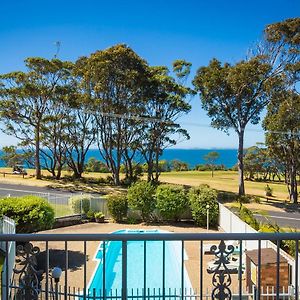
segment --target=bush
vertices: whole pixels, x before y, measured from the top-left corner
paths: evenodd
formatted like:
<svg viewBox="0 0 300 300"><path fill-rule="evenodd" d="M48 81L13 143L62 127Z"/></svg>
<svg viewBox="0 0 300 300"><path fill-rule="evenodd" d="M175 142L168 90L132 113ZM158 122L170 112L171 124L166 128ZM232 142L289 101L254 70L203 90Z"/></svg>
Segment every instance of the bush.
<svg viewBox="0 0 300 300"><path fill-rule="evenodd" d="M91 222L95 221L95 212L96 211L90 210L86 213L86 218Z"/></svg>
<svg viewBox="0 0 300 300"><path fill-rule="evenodd" d="M258 222L255 218L252 212L244 206L242 204L239 213L240 218L246 223L256 230L259 230L260 227Z"/></svg>
<svg viewBox="0 0 300 300"><path fill-rule="evenodd" d="M138 210L141 212L142 219L145 221L149 220L151 214L154 210L156 205L155 200L154 194L155 192L155 188L152 184L145 181L139 181L141 182L137 182L130 187L127 194L128 202L129 207L133 209Z"/></svg>
<svg viewBox="0 0 300 300"><path fill-rule="evenodd" d="M192 188L189 193L189 200L193 218L196 224L203 227L207 225L207 205L209 205L209 225L214 227L218 225L219 207L217 199L217 192L210 188L204 186L196 188Z"/></svg>
<svg viewBox="0 0 300 300"><path fill-rule="evenodd" d="M105 215L100 211L98 212L97 212L94 214L96 222L100 223L104 223L105 217Z"/></svg>
<svg viewBox="0 0 300 300"><path fill-rule="evenodd" d="M253 199L254 202L259 204L260 202L261 204L261 198L257 196L254 196Z"/></svg>
<svg viewBox="0 0 300 300"><path fill-rule="evenodd" d="M245 203L250 203L251 201L251 197L250 197L246 195L241 195L243 196L238 196L237 200L240 204Z"/></svg>
<svg viewBox="0 0 300 300"><path fill-rule="evenodd" d="M120 222L127 216L128 208L128 203L126 195L122 195L110 195L108 198L107 206L110 214L116 222Z"/></svg>
<svg viewBox="0 0 300 300"><path fill-rule="evenodd" d="M218 201L225 203L223 202L229 202L236 201L238 198L237 194L232 192L227 192L223 191L218 193Z"/></svg>
<svg viewBox="0 0 300 300"><path fill-rule="evenodd" d="M49 205L45 199L35 196L27 196L23 197L12 197L0 199L0 215L4 215L12 219L16 222L16 229L17 233L29 233L52 228L54 221L54 211L50 204Z"/></svg>
<svg viewBox="0 0 300 300"><path fill-rule="evenodd" d="M273 192L273 189L268 185L266 185L265 190L266 197L267 196L272 196Z"/></svg>
<svg viewBox="0 0 300 300"><path fill-rule="evenodd" d="M69 203L72 207L73 210L75 214L80 214L82 213L87 214L87 213L90 209L90 205L91 197L92 196L84 194L86 195L79 195L73 196L69 198Z"/></svg>
<svg viewBox="0 0 300 300"><path fill-rule="evenodd" d="M163 219L176 221L179 220L182 214L186 209L188 205L188 199L185 191L182 187L178 187L166 185L162 185L157 188L155 196L157 203L157 208L159 212Z"/></svg>

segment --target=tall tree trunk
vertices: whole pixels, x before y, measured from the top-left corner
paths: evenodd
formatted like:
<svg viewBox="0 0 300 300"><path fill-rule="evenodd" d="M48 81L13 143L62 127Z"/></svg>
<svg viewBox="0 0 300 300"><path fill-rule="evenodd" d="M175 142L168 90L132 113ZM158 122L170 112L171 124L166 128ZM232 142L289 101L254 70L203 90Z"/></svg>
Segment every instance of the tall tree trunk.
<svg viewBox="0 0 300 300"><path fill-rule="evenodd" d="M36 128L35 139L35 171L36 179L41 179L41 173L40 156L40 131L39 124Z"/></svg>
<svg viewBox="0 0 300 300"><path fill-rule="evenodd" d="M241 196L245 195L244 178L244 170L243 157L244 139L244 128L242 128L238 134L239 143L238 148L238 173L239 191L239 196Z"/></svg>
<svg viewBox="0 0 300 300"><path fill-rule="evenodd" d="M298 199L297 184L297 175L296 168L293 162L291 167L290 182L290 201L296 204L298 203Z"/></svg>
<svg viewBox="0 0 300 300"><path fill-rule="evenodd" d="M155 159L155 182L158 183L160 174L159 165L159 151L156 151L155 156L156 156Z"/></svg>
<svg viewBox="0 0 300 300"><path fill-rule="evenodd" d="M114 173L114 177L113 175L114 180L114 184L117 186L121 185L120 184L120 174L119 170L116 170Z"/></svg>
<svg viewBox="0 0 300 300"><path fill-rule="evenodd" d="M57 180L61 179L62 165L61 167L60 163L57 169L56 178Z"/></svg>

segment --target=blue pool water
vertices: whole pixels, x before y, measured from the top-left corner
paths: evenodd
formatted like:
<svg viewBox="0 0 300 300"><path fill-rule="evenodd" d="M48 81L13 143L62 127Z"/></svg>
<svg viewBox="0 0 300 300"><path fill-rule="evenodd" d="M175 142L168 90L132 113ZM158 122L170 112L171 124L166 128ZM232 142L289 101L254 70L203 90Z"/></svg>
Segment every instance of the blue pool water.
<svg viewBox="0 0 300 300"><path fill-rule="evenodd" d="M142 295L144 286L144 241L129 241L127 244L127 279L128 293L135 295ZM121 296L122 283L122 242L116 241L106 242L106 249L105 287L107 295ZM163 241L147 241L146 246L146 289L147 293L152 294L156 293L163 288ZM179 291L181 287L181 242L175 241L165 241L165 286L166 290L175 290ZM103 255L103 249L101 244L95 257L98 262L96 269L88 287L91 295L94 288L97 296L103 294L103 263L102 259ZM121 230L114 233L156 233L158 234L164 232L157 230L134 230ZM191 284L187 272L184 267L184 288L191 289ZM187 258L185 253L184 258Z"/></svg>

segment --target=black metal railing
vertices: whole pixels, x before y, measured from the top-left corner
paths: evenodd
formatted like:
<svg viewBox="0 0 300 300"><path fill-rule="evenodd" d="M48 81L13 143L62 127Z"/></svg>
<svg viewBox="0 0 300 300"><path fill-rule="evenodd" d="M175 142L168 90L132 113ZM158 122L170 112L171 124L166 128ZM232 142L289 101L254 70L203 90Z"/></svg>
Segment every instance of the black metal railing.
<svg viewBox="0 0 300 300"><path fill-rule="evenodd" d="M299 247L300 233L253 233L248 234L234 233L137 233L117 233L113 234L15 234L1 235L0 240L8 246L11 241L18 243L13 278L4 275L5 282L2 281L3 299L66 299L159 299L299 299ZM132 270L132 260L128 262L128 245L134 241L139 241L143 247L142 251L143 255L142 286L135 289L128 286L128 270ZM109 276L107 266L112 263L109 254L111 242L121 242L121 286L116 290L107 288ZM169 288L165 278L173 274L166 274L166 244L174 241L179 248L173 253L178 261L179 282L176 287ZM99 282L99 289L91 288L89 283L94 274L89 263L93 254L88 247L91 242L102 242L101 253L98 263L98 267L102 264L101 282ZM162 251L155 255L162 261L161 274L149 274L147 268L152 262L147 261L147 251L150 241L161 241ZM72 249L73 242L82 243L82 263L80 269L81 286L71 287L76 285L74 278L74 272L69 271L72 263L69 253ZM51 272L53 267L50 263L50 255L55 249L64 260L63 271L63 276L57 278ZM292 256L284 252L281 248L282 241L292 241L294 247ZM189 266L186 258L186 251L188 247L197 251L197 256ZM149 285L149 276L155 276L161 279L160 285L154 287ZM246 241L257 241L257 247L251 250L245 249ZM38 259L41 254L39 249L43 249L43 268L39 269ZM268 250L262 247L262 241L272 241ZM187 278L190 274L192 279L190 286L186 286ZM266 278L272 279L274 284L270 285ZM274 251L274 261L269 260Z"/></svg>

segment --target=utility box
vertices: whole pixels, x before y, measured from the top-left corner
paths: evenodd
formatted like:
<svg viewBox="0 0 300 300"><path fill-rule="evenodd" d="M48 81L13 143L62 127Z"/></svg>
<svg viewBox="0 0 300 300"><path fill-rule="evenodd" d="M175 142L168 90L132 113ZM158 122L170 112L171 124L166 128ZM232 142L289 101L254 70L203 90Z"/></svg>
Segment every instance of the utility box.
<svg viewBox="0 0 300 300"><path fill-rule="evenodd" d="M277 254L275 250L270 248L261 248L261 290L263 293L272 292L276 293L277 275ZM245 252L246 258L246 280L247 290L251 293L253 286L258 287L258 249L255 250L247 251ZM280 292L288 292L289 280L289 266L288 262L284 257L280 255L279 259L280 263L279 272L279 284Z"/></svg>

